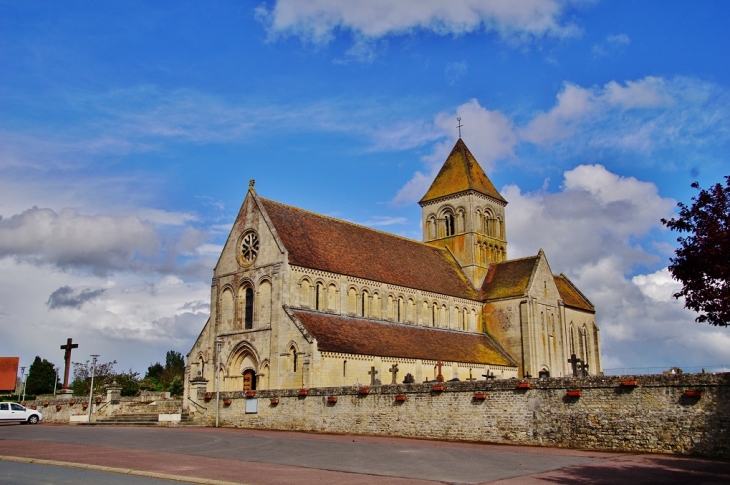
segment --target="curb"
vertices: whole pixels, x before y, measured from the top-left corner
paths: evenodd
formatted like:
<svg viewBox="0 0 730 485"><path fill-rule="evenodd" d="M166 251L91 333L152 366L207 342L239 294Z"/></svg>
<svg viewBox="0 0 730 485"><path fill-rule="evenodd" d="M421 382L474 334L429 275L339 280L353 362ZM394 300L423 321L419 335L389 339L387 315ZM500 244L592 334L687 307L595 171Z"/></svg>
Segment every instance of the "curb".
<svg viewBox="0 0 730 485"><path fill-rule="evenodd" d="M0 461L15 462L84 469L88 470L122 474L170 480L181 482L209 485L247 485L241 482L235 482L193 477L184 476L148 471L123 468L119 468L88 464L22 457L0 455Z"/></svg>

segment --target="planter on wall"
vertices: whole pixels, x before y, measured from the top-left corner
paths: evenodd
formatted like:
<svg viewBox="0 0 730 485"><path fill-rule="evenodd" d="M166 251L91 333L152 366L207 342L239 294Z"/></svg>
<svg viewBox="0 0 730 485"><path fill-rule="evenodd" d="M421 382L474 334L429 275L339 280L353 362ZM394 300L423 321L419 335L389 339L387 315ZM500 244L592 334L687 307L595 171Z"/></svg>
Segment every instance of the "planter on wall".
<svg viewBox="0 0 730 485"><path fill-rule="evenodd" d="M232 402L232 400L227 398L228 399L224 399L223 402L225 406L230 406Z"/></svg>
<svg viewBox="0 0 730 485"><path fill-rule="evenodd" d="M278 405L279 403L279 398L271 398L270 400L270 404L273 405Z"/></svg>
<svg viewBox="0 0 730 485"><path fill-rule="evenodd" d="M20 404L21 406L25 406L26 404L26 402L25 401L21 401Z"/></svg>
<svg viewBox="0 0 730 485"><path fill-rule="evenodd" d="M329 396L327 399L327 403L331 403L332 404L337 403L338 399L338 397L336 396Z"/></svg>
<svg viewBox="0 0 730 485"><path fill-rule="evenodd" d="M31 407L30 405L31 409L35 410L37 409L37 405L31 405Z"/></svg>
<svg viewBox="0 0 730 485"><path fill-rule="evenodd" d="M517 384L517 388L520 389L530 389L531 387L531 383L529 382L520 382Z"/></svg>
<svg viewBox="0 0 730 485"><path fill-rule="evenodd" d="M368 386L364 386L359 389L359 394L365 395L369 394L370 390L370 387Z"/></svg>
<svg viewBox="0 0 730 485"><path fill-rule="evenodd" d="M440 392L444 391L445 387L443 384L432 385L432 391L435 392Z"/></svg>
<svg viewBox="0 0 730 485"><path fill-rule="evenodd" d="M309 389L305 388L300 388L298 394L300 396L307 396L309 392Z"/></svg>
<svg viewBox="0 0 730 485"><path fill-rule="evenodd" d="M405 394L395 395L395 401L398 402L405 402L406 400L406 396Z"/></svg>
<svg viewBox="0 0 730 485"><path fill-rule="evenodd" d="M60 411L62 407L60 404L58 404L55 406L57 411Z"/></svg>
<svg viewBox="0 0 730 485"><path fill-rule="evenodd" d="M213 399L212 398L212 392L206 392L204 395L204 399L207 400Z"/></svg>
<svg viewBox="0 0 730 485"><path fill-rule="evenodd" d="M84 402L83 404L82 402L82 407L83 409L87 409L88 407L88 402Z"/></svg>
<svg viewBox="0 0 730 485"><path fill-rule="evenodd" d="M48 402L47 400L43 402L43 406L46 407L49 405L49 400Z"/></svg>
<svg viewBox="0 0 730 485"><path fill-rule="evenodd" d="M245 397L247 398L251 398L255 397L256 391L254 390L247 390L245 393Z"/></svg>
<svg viewBox="0 0 730 485"><path fill-rule="evenodd" d="M624 387L637 387L638 385L638 381L636 380L622 380L621 382L621 386Z"/></svg>
<svg viewBox="0 0 730 485"><path fill-rule="evenodd" d="M95 397L95 400L96 404L100 404L102 400L102 399L97 397L96 399Z"/></svg>
<svg viewBox="0 0 730 485"><path fill-rule="evenodd" d="M74 400L76 399L72 399L70 400L69 401L69 405L74 405L76 401Z"/></svg>
<svg viewBox="0 0 730 485"><path fill-rule="evenodd" d="M699 389L695 389L693 390L688 390L684 391L684 396L689 397L696 398L700 398L704 395L704 391Z"/></svg>
<svg viewBox="0 0 730 485"><path fill-rule="evenodd" d="M582 394L582 390L567 390L566 392L566 396L571 397L580 397Z"/></svg>
<svg viewBox="0 0 730 485"><path fill-rule="evenodd" d="M485 400L487 396L485 392L477 392L473 394L473 399L478 400Z"/></svg>

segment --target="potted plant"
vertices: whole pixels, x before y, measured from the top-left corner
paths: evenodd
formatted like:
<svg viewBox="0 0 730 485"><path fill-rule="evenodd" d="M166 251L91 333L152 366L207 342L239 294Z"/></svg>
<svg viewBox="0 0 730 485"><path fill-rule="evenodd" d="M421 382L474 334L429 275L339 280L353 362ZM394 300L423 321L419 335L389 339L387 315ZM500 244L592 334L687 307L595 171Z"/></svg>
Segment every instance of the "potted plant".
<svg viewBox="0 0 730 485"><path fill-rule="evenodd" d="M56 404L56 406L55 406L57 411L60 411L62 407L60 404Z"/></svg>
<svg viewBox="0 0 730 485"><path fill-rule="evenodd" d="M685 390L684 392L684 396L694 398L700 398L702 397L704 393L704 389L700 388L696 388L696 389Z"/></svg>
<svg viewBox="0 0 730 485"><path fill-rule="evenodd" d="M69 405L72 405L70 406L74 405L76 401L74 400L76 399L72 399L70 400L69 401Z"/></svg>
<svg viewBox="0 0 730 485"><path fill-rule="evenodd" d="M578 389L570 389L566 391L566 396L571 397L580 397L582 394L582 390Z"/></svg>
<svg viewBox="0 0 730 485"><path fill-rule="evenodd" d="M247 398L251 398L255 397L256 391L254 390L246 390L245 393L245 397Z"/></svg>
<svg viewBox="0 0 730 485"><path fill-rule="evenodd" d="M327 399L327 403L333 404L337 403L338 399L338 397L336 396L329 396Z"/></svg>
<svg viewBox="0 0 730 485"><path fill-rule="evenodd" d="M475 392L473 396L473 399L478 400L485 400L487 396L486 393L487 392Z"/></svg>
<svg viewBox="0 0 730 485"><path fill-rule="evenodd" d="M49 401L47 400L46 399L43 403L43 406L46 407L49 405Z"/></svg>
<svg viewBox="0 0 730 485"><path fill-rule="evenodd" d="M405 402L406 400L406 395L404 394L400 394L395 396L395 401L398 402Z"/></svg>
<svg viewBox="0 0 730 485"><path fill-rule="evenodd" d="M226 406L230 406L232 402L233 401L229 398L227 398L223 400L224 405Z"/></svg>
<svg viewBox="0 0 730 485"><path fill-rule="evenodd" d="M31 409L35 410L37 409L37 405L34 404L34 405L29 406L31 407Z"/></svg>
<svg viewBox="0 0 730 485"><path fill-rule="evenodd" d="M100 397L96 397L95 399L95 403L98 404L100 404L102 400Z"/></svg>
<svg viewBox="0 0 730 485"><path fill-rule="evenodd" d="M531 387L531 383L529 382L520 382L517 384L517 388L520 389L530 389Z"/></svg>
<svg viewBox="0 0 730 485"><path fill-rule="evenodd" d="M82 405L82 407L84 410L88 408L88 402L83 402Z"/></svg>
<svg viewBox="0 0 730 485"><path fill-rule="evenodd" d="M621 382L621 386L624 387L637 387L638 385L638 381L636 380L622 380Z"/></svg>
<svg viewBox="0 0 730 485"><path fill-rule="evenodd" d="M364 387L360 387L358 391L359 393L360 394L365 395L369 394L370 390L370 387L368 386L362 386Z"/></svg>
<svg viewBox="0 0 730 485"><path fill-rule="evenodd" d="M279 398L277 397L270 399L270 404L275 406L279 404Z"/></svg>
<svg viewBox="0 0 730 485"><path fill-rule="evenodd" d="M432 391L435 392L440 392L444 391L445 387L445 385L443 384L436 384L432 386Z"/></svg>
<svg viewBox="0 0 730 485"><path fill-rule="evenodd" d="M298 394L300 396L307 396L309 391L309 389L307 388L300 388Z"/></svg>
<svg viewBox="0 0 730 485"><path fill-rule="evenodd" d="M20 404L20 405L25 407L26 406L26 402L25 401L21 401Z"/></svg>
<svg viewBox="0 0 730 485"><path fill-rule="evenodd" d="M212 399L213 392L205 392L204 397L205 400L209 400Z"/></svg>

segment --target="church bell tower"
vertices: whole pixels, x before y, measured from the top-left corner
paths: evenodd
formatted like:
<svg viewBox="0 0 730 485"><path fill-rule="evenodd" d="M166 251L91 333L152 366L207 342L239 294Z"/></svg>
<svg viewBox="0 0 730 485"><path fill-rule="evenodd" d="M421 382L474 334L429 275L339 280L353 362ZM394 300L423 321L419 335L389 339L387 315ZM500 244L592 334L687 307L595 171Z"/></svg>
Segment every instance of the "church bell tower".
<svg viewBox="0 0 730 485"><path fill-rule="evenodd" d="M505 226L505 207L508 203L498 192L461 138L459 138L431 186L419 203L422 209L423 242L435 246L448 248L452 253L475 288L480 287L491 263L497 263L507 259L507 246Z"/></svg>

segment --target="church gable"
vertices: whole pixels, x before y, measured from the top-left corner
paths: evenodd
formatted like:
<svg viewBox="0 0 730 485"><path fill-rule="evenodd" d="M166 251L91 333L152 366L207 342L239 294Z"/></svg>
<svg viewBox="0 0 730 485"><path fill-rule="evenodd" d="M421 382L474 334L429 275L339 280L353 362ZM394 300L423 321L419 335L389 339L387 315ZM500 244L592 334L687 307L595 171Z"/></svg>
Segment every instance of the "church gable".
<svg viewBox="0 0 730 485"><path fill-rule="evenodd" d="M591 302L583 295L573 283L569 280L567 276L561 273L560 275L553 275L555 283L559 292L561 298L566 306L590 312L595 313L595 308Z"/></svg>
<svg viewBox="0 0 730 485"><path fill-rule="evenodd" d="M490 300L525 296L528 291L533 273L540 258L539 255L502 262L490 265L487 275L484 280L481 290L481 296L483 300Z"/></svg>

